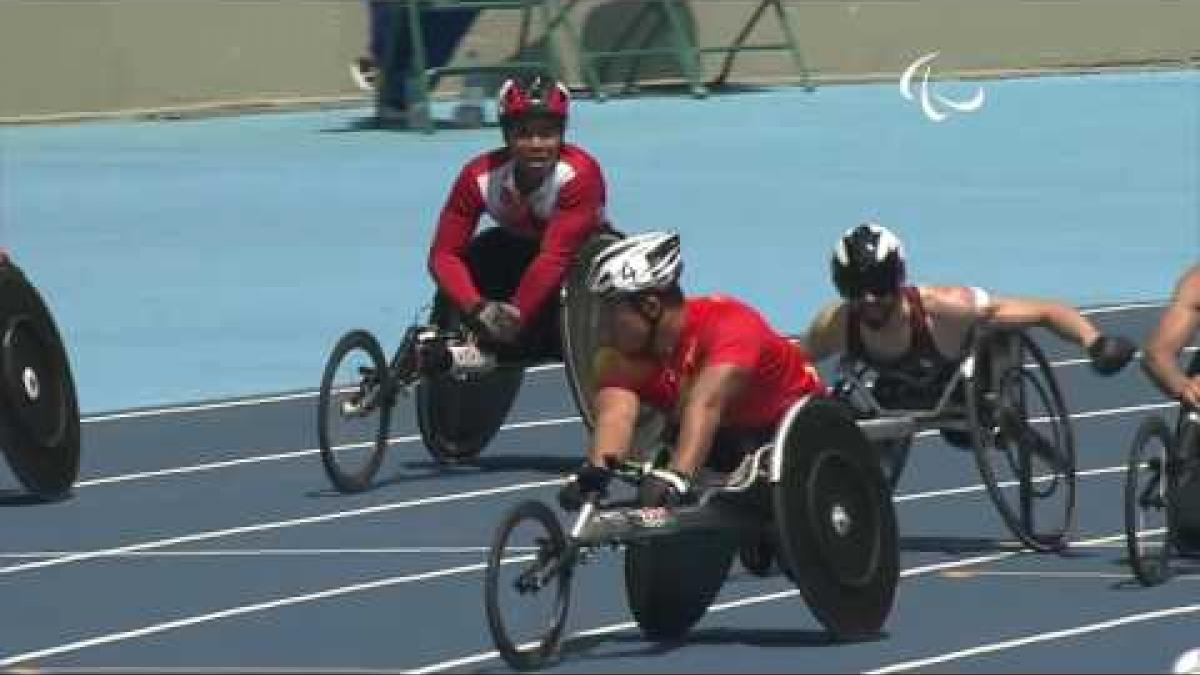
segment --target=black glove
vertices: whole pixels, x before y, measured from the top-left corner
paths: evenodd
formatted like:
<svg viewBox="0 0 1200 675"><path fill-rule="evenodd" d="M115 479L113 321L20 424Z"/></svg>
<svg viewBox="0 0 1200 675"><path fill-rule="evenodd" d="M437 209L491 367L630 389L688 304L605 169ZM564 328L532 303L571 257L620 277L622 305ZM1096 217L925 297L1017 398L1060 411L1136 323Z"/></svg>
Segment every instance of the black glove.
<svg viewBox="0 0 1200 675"><path fill-rule="evenodd" d="M508 303L496 301L486 300L475 306L468 316L468 323L484 337L494 342L507 343L515 343L522 327L520 312L516 307Z"/></svg>
<svg viewBox="0 0 1200 675"><path fill-rule="evenodd" d="M1136 350L1136 346L1129 340L1120 336L1113 337L1101 335L1092 342L1087 349L1093 369L1100 374L1107 376L1117 373L1130 361Z"/></svg>
<svg viewBox="0 0 1200 675"><path fill-rule="evenodd" d="M654 469L644 475L639 486L639 502L642 506L663 507L671 507L682 506L694 503L697 497L691 481L688 477L668 469Z"/></svg>
<svg viewBox="0 0 1200 675"><path fill-rule="evenodd" d="M611 478L611 472L605 468L594 466L589 463L580 468L576 472L560 490L558 494L558 500L561 507L565 510L571 512L579 510L588 499L594 496L601 497L606 494L608 484Z"/></svg>

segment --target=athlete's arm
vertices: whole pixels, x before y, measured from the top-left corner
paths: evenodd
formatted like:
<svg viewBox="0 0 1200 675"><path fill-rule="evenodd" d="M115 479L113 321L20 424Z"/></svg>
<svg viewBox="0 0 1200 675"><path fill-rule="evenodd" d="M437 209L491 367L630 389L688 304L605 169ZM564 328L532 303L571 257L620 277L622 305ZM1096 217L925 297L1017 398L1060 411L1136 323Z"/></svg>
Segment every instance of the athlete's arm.
<svg viewBox="0 0 1200 675"><path fill-rule="evenodd" d="M989 325L1016 328L1039 326L1050 330L1060 337L1084 347L1089 346L1100 334L1097 328L1087 319L1075 309L1057 301L1022 298L1012 298L994 297L980 312L983 321Z"/></svg>
<svg viewBox="0 0 1200 675"><path fill-rule="evenodd" d="M629 455L639 409L640 399L634 391L621 387L607 386L599 389L595 398L595 427L592 443L588 453L589 462L595 466L610 467Z"/></svg>
<svg viewBox="0 0 1200 675"><path fill-rule="evenodd" d="M473 175L469 166L464 168L455 182L440 215L428 258L428 268L439 289L447 295L461 311L469 314L483 298L473 281L466 257L468 247L484 208L483 198L474 182Z"/></svg>
<svg viewBox="0 0 1200 675"><path fill-rule="evenodd" d="M809 354L814 363L819 362L833 355L843 353L845 349L846 321L846 310L844 302L839 301L830 304L823 308L814 318L807 331L801 339L792 341L799 343Z"/></svg>
<svg viewBox="0 0 1200 675"><path fill-rule="evenodd" d="M605 201L605 185L598 167L588 165L573 179L563 186L556 209L545 231L539 252L525 272L512 299L526 325L532 322L542 308L560 287L575 253L603 221L603 212Z"/></svg>
<svg viewBox="0 0 1200 675"><path fill-rule="evenodd" d="M968 292L975 297L970 303L979 319L987 325L1011 328L1042 327L1048 329L1064 340L1073 342L1085 349L1093 369L1102 375L1109 376L1118 372L1129 362L1136 350L1135 344L1120 335L1106 336L1077 309L1056 301L1026 298L989 297L979 289L946 289L947 293L958 291L964 294ZM951 298L943 298L945 304L954 302Z"/></svg>
<svg viewBox="0 0 1200 675"><path fill-rule="evenodd" d="M1170 303L1163 313L1156 327L1146 342L1143 369L1165 394L1178 399L1190 406L1200 408L1200 376L1187 377L1178 365L1178 356L1185 345L1192 339L1200 325L1200 266L1195 266L1183 275L1177 284Z"/></svg>
<svg viewBox="0 0 1200 675"><path fill-rule="evenodd" d="M679 438L670 468L684 475L693 476L704 463L710 451L713 440L720 425L723 411L745 388L750 378L751 370L743 366L727 363L719 363L702 367L683 404Z"/></svg>

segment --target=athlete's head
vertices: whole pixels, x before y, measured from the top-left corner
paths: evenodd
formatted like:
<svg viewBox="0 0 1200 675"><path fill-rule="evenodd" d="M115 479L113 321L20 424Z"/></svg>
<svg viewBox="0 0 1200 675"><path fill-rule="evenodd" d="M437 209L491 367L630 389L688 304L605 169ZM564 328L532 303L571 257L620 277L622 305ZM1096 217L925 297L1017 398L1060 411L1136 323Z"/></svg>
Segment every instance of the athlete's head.
<svg viewBox="0 0 1200 675"><path fill-rule="evenodd" d="M505 141L519 162L528 168L542 170L549 168L556 161L563 142L570 105L570 93L566 86L551 77L537 76L530 78L509 78L501 86L498 96L498 116L503 130Z"/></svg>
<svg viewBox="0 0 1200 675"><path fill-rule="evenodd" d="M671 232L650 232L629 237L613 243L599 253L593 262L587 280L588 290L605 300L601 314L605 324L603 340L626 354L645 354L652 350L656 332L665 312L682 305L683 295L678 283L683 269L679 234Z"/></svg>
<svg viewBox="0 0 1200 675"><path fill-rule="evenodd" d="M831 270L834 283L843 298L862 306L864 320L870 325L881 326L898 306L899 292L905 284L905 259L903 247L898 237L886 228L874 223L864 223L846 231L836 244L831 259Z"/></svg>

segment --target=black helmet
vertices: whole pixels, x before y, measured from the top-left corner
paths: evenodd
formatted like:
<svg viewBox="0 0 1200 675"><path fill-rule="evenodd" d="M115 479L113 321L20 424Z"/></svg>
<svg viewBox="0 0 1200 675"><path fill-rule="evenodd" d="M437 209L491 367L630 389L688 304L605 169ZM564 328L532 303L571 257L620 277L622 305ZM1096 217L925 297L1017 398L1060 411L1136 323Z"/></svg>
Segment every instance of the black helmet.
<svg viewBox="0 0 1200 675"><path fill-rule="evenodd" d="M842 297L848 299L858 299L868 292L874 295L894 294L903 286L905 279L905 258L901 242L891 231L876 223L864 223L845 232L834 249L831 261L833 281Z"/></svg>

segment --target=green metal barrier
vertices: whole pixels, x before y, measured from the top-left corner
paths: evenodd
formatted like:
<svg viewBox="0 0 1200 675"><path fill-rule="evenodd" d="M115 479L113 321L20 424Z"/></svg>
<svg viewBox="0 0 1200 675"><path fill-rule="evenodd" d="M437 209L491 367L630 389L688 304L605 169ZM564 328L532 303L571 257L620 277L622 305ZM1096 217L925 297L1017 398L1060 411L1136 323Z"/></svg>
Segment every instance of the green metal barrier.
<svg viewBox="0 0 1200 675"><path fill-rule="evenodd" d="M635 59L625 89L631 85L638 60L648 56L665 56L675 59L693 97L704 98L710 87L724 85L738 54L747 51L785 51L789 53L807 89L812 90L811 77L794 32L787 19L781 0L762 0L729 46L700 47L687 29L682 0L645 0L619 32L610 49L598 50L586 49L570 16L580 0L396 0L407 6L404 14L397 13L397 29L401 29L400 17L406 17L412 52L411 67L406 74L410 99L409 125L432 134L434 122L428 111L432 84L439 76L489 72L503 73L525 71L545 72L566 81L563 64L565 56L578 63L584 84L598 101L607 97L597 70L597 63L620 58ZM437 66L429 66L423 16L429 12L457 10L510 10L523 13L515 47L518 58L495 63L457 61ZM767 15L767 10L773 10L783 35L782 41L767 43L747 43L748 37ZM651 25L651 36L666 24L671 44L663 46L630 45L634 30ZM706 84L703 76L702 55L722 52L726 57L716 77ZM529 58L530 30L536 13L544 32L539 57ZM385 73L394 73L395 44L393 40Z"/></svg>
<svg viewBox="0 0 1200 675"><path fill-rule="evenodd" d="M552 0L419 0L405 2L408 28L412 51L411 67L407 73L410 102L410 126L417 126L427 133L434 131L434 122L428 110L433 80L444 75L460 75L483 72L500 72L529 71L547 73L564 80L560 51L564 47L555 43L557 34L564 34L567 50L578 54L579 44L577 34L567 14L567 8ZM429 66L423 25L425 13L458 10L509 10L522 12L516 53L524 56L530 41L530 29L536 13L544 30L544 37L540 58L521 58L495 63L453 61L445 65ZM396 72L392 65L396 55L390 54L388 72ZM586 76L588 85L595 89L596 81Z"/></svg>

